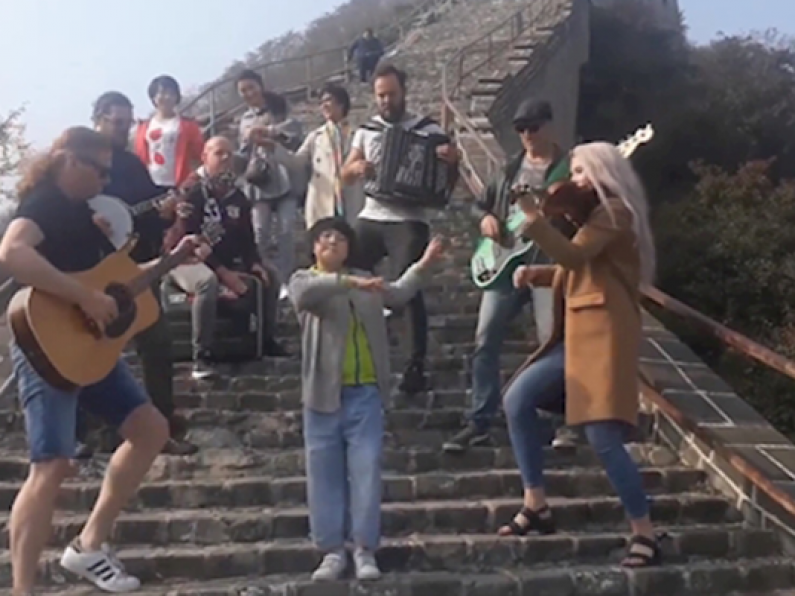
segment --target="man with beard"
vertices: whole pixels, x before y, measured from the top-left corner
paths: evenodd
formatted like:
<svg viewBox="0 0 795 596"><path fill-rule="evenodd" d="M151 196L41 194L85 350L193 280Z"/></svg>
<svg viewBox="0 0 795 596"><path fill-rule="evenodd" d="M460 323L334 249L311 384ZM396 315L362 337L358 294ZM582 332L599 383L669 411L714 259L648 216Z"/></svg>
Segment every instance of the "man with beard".
<svg viewBox="0 0 795 596"><path fill-rule="evenodd" d="M112 165L104 193L119 198L131 206L162 194L164 189L155 185L145 165L133 154L126 149L133 120L133 105L125 95L112 91L101 95L94 104L93 120L96 130L113 141ZM175 455L188 455L197 452L196 446L178 438L184 431L184 421L175 415L173 393L173 363L171 353L171 336L166 320L161 316L155 324L142 332L134 340L142 366L145 387L154 404L170 423L171 437L164 449L164 453ZM156 259L161 253L164 232L174 216L173 207L165 209L160 213L154 211L135 218L135 230L138 235L138 242L130 255L135 261L141 263ZM159 282L153 290L159 297Z"/></svg>
<svg viewBox="0 0 795 596"><path fill-rule="evenodd" d="M420 259L429 243L430 229L425 208L383 202L366 195L364 208L360 213L355 226L358 240L358 249L351 260L351 267L372 271L384 257L389 257L393 277L398 277L411 265ZM364 178L373 176L380 160L383 129L392 126L400 126L407 130L444 134L443 129L433 120L408 112L406 104L406 74L392 65L384 64L377 69L373 77L374 91L379 114L370 121L374 126L365 125L356 131L349 156L343 168L342 176L344 184L352 184ZM408 304L412 351L400 384L400 390L408 394L415 394L426 390L425 362L427 351L427 314L423 295L420 291ZM439 157L452 165L458 164L458 152L452 144L440 146L437 153Z"/></svg>

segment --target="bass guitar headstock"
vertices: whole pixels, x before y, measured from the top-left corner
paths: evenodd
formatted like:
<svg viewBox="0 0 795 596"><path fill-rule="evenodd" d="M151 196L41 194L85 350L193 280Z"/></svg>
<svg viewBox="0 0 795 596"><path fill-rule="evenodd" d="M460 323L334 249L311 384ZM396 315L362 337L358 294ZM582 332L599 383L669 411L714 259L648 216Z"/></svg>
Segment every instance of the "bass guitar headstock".
<svg viewBox="0 0 795 596"><path fill-rule="evenodd" d="M639 147L651 141L655 133L654 129L651 123L650 123L645 126L638 128L635 132L620 142L617 146L620 153L626 158L630 157Z"/></svg>

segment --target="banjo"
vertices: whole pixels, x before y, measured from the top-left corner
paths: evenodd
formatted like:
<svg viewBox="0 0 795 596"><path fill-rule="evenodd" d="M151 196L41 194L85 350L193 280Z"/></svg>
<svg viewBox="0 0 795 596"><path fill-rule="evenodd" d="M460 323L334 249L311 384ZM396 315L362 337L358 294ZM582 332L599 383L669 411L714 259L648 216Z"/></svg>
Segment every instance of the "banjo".
<svg viewBox="0 0 795 596"><path fill-rule="evenodd" d="M169 191L150 199L131 206L117 197L101 194L89 200L88 204L93 211L108 222L110 230L109 240L117 250L122 248L134 237L134 218L154 210L158 210L170 204L183 201L188 191L197 184L204 183L215 185L230 187L234 186L236 177L233 173L225 172L208 179L198 179L195 183L181 189Z"/></svg>

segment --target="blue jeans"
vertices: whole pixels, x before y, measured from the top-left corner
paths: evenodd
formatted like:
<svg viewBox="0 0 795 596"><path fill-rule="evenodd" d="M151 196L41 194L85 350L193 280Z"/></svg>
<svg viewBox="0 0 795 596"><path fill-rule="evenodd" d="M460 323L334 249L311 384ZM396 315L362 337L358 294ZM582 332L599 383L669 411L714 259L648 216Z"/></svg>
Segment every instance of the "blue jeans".
<svg viewBox="0 0 795 596"><path fill-rule="evenodd" d="M544 454L539 429L537 408L562 414L565 407L565 363L564 344L560 343L526 369L509 388L504 398L504 406L512 445L525 489L544 488L543 477ZM622 421L609 420L583 424L584 431L588 441L599 458L630 519L641 519L649 514L648 500L638 468L625 448L625 442L630 426Z"/></svg>
<svg viewBox="0 0 795 596"><path fill-rule="evenodd" d="M31 462L40 462L63 458L72 458L75 452L78 404L110 425L118 427L139 407L149 402L148 396L132 374L126 363L120 360L109 374L102 380L92 385L70 391L59 390L46 383L32 367L18 346L11 344L11 356L15 375L17 380L20 403L25 415L25 422Z"/></svg>
<svg viewBox="0 0 795 596"><path fill-rule="evenodd" d="M381 464L384 424L382 400L376 385L343 387L341 408L335 413L322 413L304 408L304 437L306 454L307 486L311 535L316 546L325 553L343 549L348 539L360 547L373 551L379 547L381 527L381 497L382 493Z"/></svg>
<svg viewBox="0 0 795 596"><path fill-rule="evenodd" d="M472 358L472 408L468 415L469 420L482 432L487 431L500 404L501 389L500 370L500 356L503 342L510 324L519 315L526 304L532 303L534 307L534 315L540 343L546 341L552 330L552 311L551 288L525 288L518 290L512 287L484 291L481 302L475 340L475 348Z"/></svg>

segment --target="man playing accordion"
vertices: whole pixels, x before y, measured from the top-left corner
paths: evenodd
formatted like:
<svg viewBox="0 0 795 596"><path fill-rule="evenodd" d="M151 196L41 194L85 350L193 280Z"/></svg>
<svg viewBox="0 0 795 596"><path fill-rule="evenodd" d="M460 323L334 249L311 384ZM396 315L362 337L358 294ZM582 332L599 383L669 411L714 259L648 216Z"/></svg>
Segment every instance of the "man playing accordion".
<svg viewBox="0 0 795 596"><path fill-rule="evenodd" d="M398 277L422 256L430 240L430 229L426 206L420 201L396 201L367 189L372 184L365 184L365 203L355 225L359 245L350 265L371 272L385 257L389 256L392 278ZM379 114L357 130L353 139L352 148L342 172L344 183L351 184L363 179L371 181L378 176L382 163L384 134L390 127L399 126L405 130L435 136L444 134L443 129L434 120L406 111L406 73L391 65L385 64L376 69L373 79L374 91ZM427 314L423 295L420 291L408 304L412 350L400 384L400 390L410 395L426 390L425 362L427 350ZM457 175L458 151L450 140L435 148L435 154L446 166L448 186L452 187Z"/></svg>

